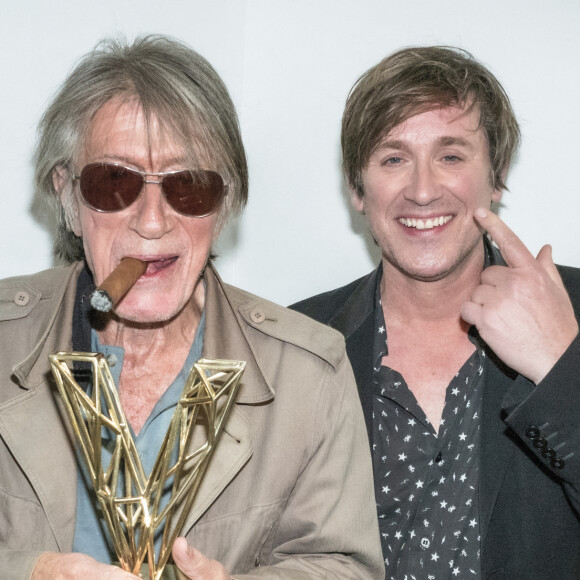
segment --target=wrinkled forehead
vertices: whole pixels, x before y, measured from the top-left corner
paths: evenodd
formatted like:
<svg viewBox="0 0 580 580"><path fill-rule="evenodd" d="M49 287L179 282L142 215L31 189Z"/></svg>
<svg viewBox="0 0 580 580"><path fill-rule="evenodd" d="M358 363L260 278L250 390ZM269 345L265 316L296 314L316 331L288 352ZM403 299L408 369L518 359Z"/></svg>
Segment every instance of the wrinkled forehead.
<svg viewBox="0 0 580 580"><path fill-rule="evenodd" d="M186 120L178 118L169 111L156 109L145 106L135 96L126 96L112 98L99 108L87 123L79 149L79 160L97 157L135 157L147 159L152 166L173 161L192 168L201 167L213 170L212 161L217 157L210 149L200 123L192 118Z"/></svg>

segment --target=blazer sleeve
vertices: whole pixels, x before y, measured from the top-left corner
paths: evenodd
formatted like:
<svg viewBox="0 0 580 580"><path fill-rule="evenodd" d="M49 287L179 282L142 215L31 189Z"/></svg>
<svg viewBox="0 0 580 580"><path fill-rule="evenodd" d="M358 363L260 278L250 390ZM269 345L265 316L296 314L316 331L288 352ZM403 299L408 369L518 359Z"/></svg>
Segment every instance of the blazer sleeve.
<svg viewBox="0 0 580 580"><path fill-rule="evenodd" d="M575 511L580 515L580 336L579 334L548 374L537 386L520 376L516 380L513 387L504 399L503 407L507 414L505 421L518 435L521 440L537 458L562 484Z"/></svg>

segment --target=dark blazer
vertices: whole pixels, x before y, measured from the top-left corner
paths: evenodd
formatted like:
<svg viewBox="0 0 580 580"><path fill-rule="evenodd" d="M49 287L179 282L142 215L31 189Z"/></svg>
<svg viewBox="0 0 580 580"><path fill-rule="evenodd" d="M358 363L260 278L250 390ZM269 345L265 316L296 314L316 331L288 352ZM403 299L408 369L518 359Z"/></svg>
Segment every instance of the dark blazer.
<svg viewBox="0 0 580 580"><path fill-rule="evenodd" d="M537 387L505 365L488 349L484 380L482 411L479 505L480 517L482 578L494 580L580 580L580 336L573 343L551 371ZM300 302L291 307L335 328L345 335L348 354L355 374L369 434L372 440L372 358L374 327L374 296L377 280L382 271L380 266L370 274L343 287ZM574 305L576 316L580 320L580 269L560 267L560 272Z"/></svg>

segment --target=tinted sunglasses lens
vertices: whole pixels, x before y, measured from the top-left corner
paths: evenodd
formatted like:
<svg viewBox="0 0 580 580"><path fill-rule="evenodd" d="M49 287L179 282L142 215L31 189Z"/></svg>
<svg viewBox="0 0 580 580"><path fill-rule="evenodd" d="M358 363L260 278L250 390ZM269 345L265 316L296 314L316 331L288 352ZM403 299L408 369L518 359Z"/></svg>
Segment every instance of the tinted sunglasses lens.
<svg viewBox="0 0 580 580"><path fill-rule="evenodd" d="M225 190L223 179L218 173L206 170L198 170L196 171L183 171L165 176L162 182L163 191L168 202L177 212L190 216L202 217L212 213L220 206Z"/></svg>
<svg viewBox="0 0 580 580"><path fill-rule="evenodd" d="M120 166L105 164L91 164L84 167L80 176L80 189L85 202L91 207L99 211L108 212L120 211L131 205L139 196L143 183L143 178L139 174Z"/></svg>

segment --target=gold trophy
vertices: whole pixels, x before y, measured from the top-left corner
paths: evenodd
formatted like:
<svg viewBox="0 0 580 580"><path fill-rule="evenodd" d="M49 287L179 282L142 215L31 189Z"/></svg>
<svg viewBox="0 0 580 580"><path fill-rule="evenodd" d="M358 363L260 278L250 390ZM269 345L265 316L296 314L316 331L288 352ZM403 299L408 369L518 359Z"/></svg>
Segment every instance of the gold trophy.
<svg viewBox="0 0 580 580"><path fill-rule="evenodd" d="M168 565L172 546L182 528L211 457L234 404L245 362L235 361L200 359L191 370L150 475L146 477L108 365L103 354L72 352L61 352L49 356L53 373L75 436L103 513L121 569L151 580L182 578L177 567ZM74 363L88 363L92 368L91 384L87 392L81 388L73 376ZM103 465L101 452L103 429L114 439L112 458L107 466ZM162 534L160 551L156 556L154 542L156 534ZM165 490L166 499L161 501Z"/></svg>

